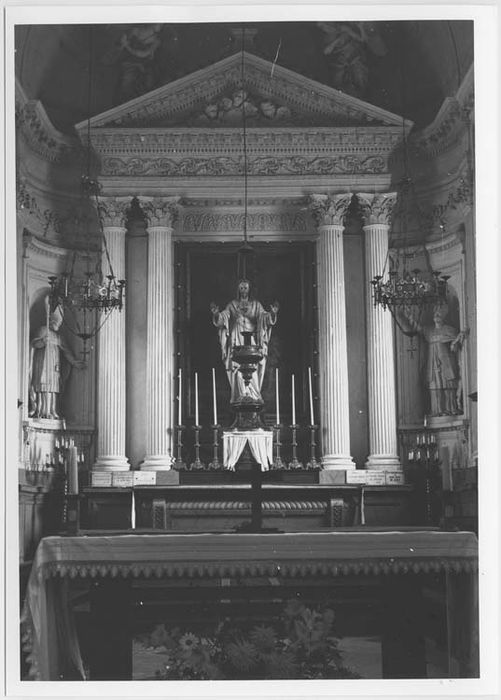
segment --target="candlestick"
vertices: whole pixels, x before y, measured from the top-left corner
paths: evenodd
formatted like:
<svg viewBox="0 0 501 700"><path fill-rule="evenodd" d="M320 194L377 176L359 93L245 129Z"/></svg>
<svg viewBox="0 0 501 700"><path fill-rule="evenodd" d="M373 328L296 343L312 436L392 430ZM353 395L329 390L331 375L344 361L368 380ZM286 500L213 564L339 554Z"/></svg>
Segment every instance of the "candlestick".
<svg viewBox="0 0 501 700"><path fill-rule="evenodd" d="M424 418L424 428L428 427L427 426L427 415L425 415Z"/></svg>
<svg viewBox="0 0 501 700"><path fill-rule="evenodd" d="M310 428L310 461L306 464L306 468L311 470L320 468L320 464L316 461L316 449L315 432L319 427L313 424L309 426Z"/></svg>
<svg viewBox="0 0 501 700"><path fill-rule="evenodd" d="M294 423L291 426L292 434L292 438L291 442L292 448L292 461L288 464L288 468L293 470L298 469L302 469L303 467L302 463L298 461L297 456L297 430L299 426Z"/></svg>
<svg viewBox="0 0 501 700"><path fill-rule="evenodd" d="M292 376L292 424L295 425L296 423L295 399L295 377L293 373Z"/></svg>
<svg viewBox="0 0 501 700"><path fill-rule="evenodd" d="M182 459L182 432L185 426L179 425L176 426L177 434L177 452L174 467L177 471L181 471L186 469L186 465Z"/></svg>
<svg viewBox="0 0 501 700"><path fill-rule="evenodd" d="M314 414L313 401L312 380L311 367L308 368L309 387L309 391L310 413L310 421L312 427L314 424Z"/></svg>
<svg viewBox="0 0 501 700"><path fill-rule="evenodd" d="M215 368L212 368L212 373L213 395L213 408L214 424L216 427L217 423L217 410L216 389L215 372Z"/></svg>
<svg viewBox="0 0 501 700"><path fill-rule="evenodd" d="M217 470L221 468L221 464L218 458L218 454L219 430L220 426L217 424L212 425L213 435L213 460L208 465L210 470Z"/></svg>
<svg viewBox="0 0 501 700"><path fill-rule="evenodd" d="M280 423L279 397L279 379L278 368L276 368L275 372L275 376L276 402L276 425L278 426Z"/></svg>
<svg viewBox="0 0 501 700"><path fill-rule="evenodd" d="M199 373L195 372L195 425L198 426L199 424L199 414L198 395L198 374Z"/></svg>
<svg viewBox="0 0 501 700"><path fill-rule="evenodd" d="M178 377L178 425L182 425L182 372L181 368L179 368Z"/></svg>
<svg viewBox="0 0 501 700"><path fill-rule="evenodd" d="M285 465L281 457L281 452L280 431L281 427L278 423L274 426L275 442L275 454L272 469L276 470L277 469L284 469Z"/></svg>
<svg viewBox="0 0 501 700"><path fill-rule="evenodd" d="M195 444L194 442L195 450L195 460L190 465L190 470L201 470L205 469L205 464L201 462L200 457L200 444L199 439L200 431L200 427L198 423L193 427L195 434Z"/></svg>

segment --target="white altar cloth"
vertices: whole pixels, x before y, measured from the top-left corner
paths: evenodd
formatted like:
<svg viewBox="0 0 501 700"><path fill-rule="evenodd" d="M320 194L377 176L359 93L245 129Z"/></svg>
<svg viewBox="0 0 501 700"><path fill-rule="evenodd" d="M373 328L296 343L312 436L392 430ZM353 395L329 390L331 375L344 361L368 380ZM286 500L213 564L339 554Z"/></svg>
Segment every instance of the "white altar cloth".
<svg viewBox="0 0 501 700"><path fill-rule="evenodd" d="M242 431L243 430L227 431L223 431L223 465L225 469L234 471L237 462L246 444L249 443L252 454L254 458L261 466L261 471L267 471L273 462L273 432L269 430L259 429L258 430Z"/></svg>

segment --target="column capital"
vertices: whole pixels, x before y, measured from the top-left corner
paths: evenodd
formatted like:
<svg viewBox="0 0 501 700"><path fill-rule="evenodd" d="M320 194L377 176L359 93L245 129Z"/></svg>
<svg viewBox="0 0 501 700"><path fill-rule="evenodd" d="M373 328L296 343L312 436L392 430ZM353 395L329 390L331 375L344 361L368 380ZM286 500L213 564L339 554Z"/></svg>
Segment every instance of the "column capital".
<svg viewBox="0 0 501 700"><path fill-rule="evenodd" d="M146 217L148 228L159 227L172 228L178 217L181 197L176 196L163 198L161 197L138 197L142 209Z"/></svg>
<svg viewBox="0 0 501 700"><path fill-rule="evenodd" d="M363 220L364 226L381 224L379 225L391 225L391 219L397 196L397 192L391 193L357 193L356 196L358 200Z"/></svg>
<svg viewBox="0 0 501 700"><path fill-rule="evenodd" d="M317 227L324 226L343 226L346 212L351 202L352 197L351 193L336 194L338 195L318 194L313 194L308 197L308 206L315 220Z"/></svg>
<svg viewBox="0 0 501 700"><path fill-rule="evenodd" d="M104 228L108 228L112 227L117 228L125 228L127 221L128 214L131 204L131 197L113 197L99 197L98 208L98 212Z"/></svg>

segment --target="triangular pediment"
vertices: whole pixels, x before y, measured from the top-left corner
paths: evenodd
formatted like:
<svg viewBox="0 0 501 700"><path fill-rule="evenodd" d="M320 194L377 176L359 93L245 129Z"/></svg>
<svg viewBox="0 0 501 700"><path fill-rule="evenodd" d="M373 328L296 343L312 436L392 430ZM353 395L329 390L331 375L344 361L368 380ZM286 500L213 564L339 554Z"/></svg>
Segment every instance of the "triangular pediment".
<svg viewBox="0 0 501 700"><path fill-rule="evenodd" d="M403 126L401 117L251 54L236 54L96 116L89 121L92 130L103 128L178 128L182 127L215 128L241 127L245 108L245 122L248 127L292 127L305 126L344 127L371 126L388 127ZM89 127L86 121L76 125L77 132Z"/></svg>

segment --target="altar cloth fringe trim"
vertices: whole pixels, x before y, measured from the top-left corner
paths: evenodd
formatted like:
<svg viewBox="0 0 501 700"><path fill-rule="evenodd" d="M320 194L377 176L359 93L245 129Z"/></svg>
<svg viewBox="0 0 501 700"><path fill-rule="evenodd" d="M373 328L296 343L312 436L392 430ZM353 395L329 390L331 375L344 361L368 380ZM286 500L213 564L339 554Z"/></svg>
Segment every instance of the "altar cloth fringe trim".
<svg viewBox="0 0 501 700"><path fill-rule="evenodd" d="M239 562L234 564L220 563L209 564L191 563L175 563L157 562L134 564L122 562L93 565L86 562L76 562L69 564L55 562L43 564L40 573L44 579L56 576L74 578L78 577L91 578L110 576L114 578L140 577L199 578L223 578L239 576L303 577L317 575L334 576L353 575L408 574L448 572L452 573L473 572L477 570L477 563L468 559L444 558L432 560L427 558L419 559L401 559L395 560L391 558L371 561L359 560L342 563L336 563L331 561L304 563L300 563L282 561L278 564L267 562Z"/></svg>

